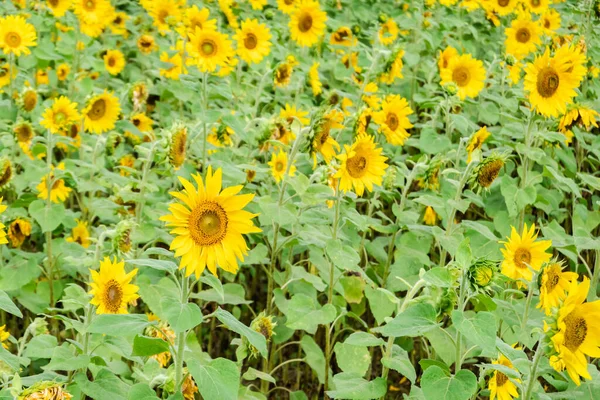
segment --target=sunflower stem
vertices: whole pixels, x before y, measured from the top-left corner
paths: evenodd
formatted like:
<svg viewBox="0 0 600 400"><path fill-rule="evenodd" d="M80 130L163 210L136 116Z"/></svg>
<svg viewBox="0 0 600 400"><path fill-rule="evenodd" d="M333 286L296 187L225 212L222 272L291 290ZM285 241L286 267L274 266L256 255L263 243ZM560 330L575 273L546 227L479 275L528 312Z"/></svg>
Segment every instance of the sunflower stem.
<svg viewBox="0 0 600 400"><path fill-rule="evenodd" d="M175 368L175 381L176 385L175 387L178 393L182 393L183 375L184 349L185 351L185 339L187 335L187 331L178 332L177 339L176 361ZM182 271L181 294L181 304L188 304L188 279Z"/></svg>
<svg viewBox="0 0 600 400"><path fill-rule="evenodd" d="M143 168L139 191L139 196L140 200L136 204L135 212L136 222L136 228L140 229L139 228L141 221L144 207L145 203L145 192L147 180L151 165L153 161L156 141L153 141Z"/></svg>
<svg viewBox="0 0 600 400"><path fill-rule="evenodd" d="M525 391L524 392L523 400L530 400L534 384L537 378L537 370L541 357L544 352L543 340L543 333L538 342L538 346L536 351L534 357L530 372Z"/></svg>
<svg viewBox="0 0 600 400"><path fill-rule="evenodd" d="M204 103L203 106L204 119L203 124L203 143L202 158L202 162L201 166L204 172L206 170L207 142L207 122L206 122L208 115L208 75L206 71L203 76L202 85L202 98Z"/></svg>
<svg viewBox="0 0 600 400"><path fill-rule="evenodd" d="M46 193L45 216L46 222L51 212L51 190L53 185L52 168L53 142L53 136L49 129L47 131L47 152L46 157L48 173L46 177ZM45 231L46 250L47 258L46 273L49 285L50 307L54 308L55 303L53 282L54 283L53 259L52 246L52 231ZM57 320L53 319L52 326L54 332L57 336L59 333L57 329Z"/></svg>
<svg viewBox="0 0 600 400"><path fill-rule="evenodd" d="M527 153L523 154L522 174L521 178L520 187L523 190L527 184L527 179L530 166L529 158ZM531 129L533 122L534 113L531 111L528 119L527 126L525 132L525 148L529 149L531 146ZM524 225L525 217L526 206L524 206L520 212L519 221L518 227L520 234L523 234L523 229Z"/></svg>
<svg viewBox="0 0 600 400"><path fill-rule="evenodd" d="M597 288L600 275L600 250L595 250L595 262L592 273L591 278L590 286L591 290L588 292L588 296L587 301L594 301L597 297Z"/></svg>
<svg viewBox="0 0 600 400"><path fill-rule="evenodd" d="M524 333L527 326L528 319L529 315L529 312L533 295L534 282L538 282L535 276L534 276L529 283L528 288L528 292L526 300L524 312L522 321L521 322L521 327L520 331L522 335Z"/></svg>
<svg viewBox="0 0 600 400"><path fill-rule="evenodd" d="M9 79L9 98L11 111L12 113L13 105L13 84L14 78L13 80L14 62L14 54L10 52L9 57L9 73L8 71Z"/></svg>

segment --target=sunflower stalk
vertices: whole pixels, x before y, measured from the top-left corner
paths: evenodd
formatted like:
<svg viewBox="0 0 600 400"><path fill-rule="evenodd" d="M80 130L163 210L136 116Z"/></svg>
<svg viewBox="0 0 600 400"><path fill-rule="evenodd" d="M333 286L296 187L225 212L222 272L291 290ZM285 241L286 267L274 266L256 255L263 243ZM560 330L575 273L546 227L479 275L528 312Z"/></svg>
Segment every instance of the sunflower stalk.
<svg viewBox="0 0 600 400"><path fill-rule="evenodd" d="M545 333L543 333L538 341L538 346L533 359L530 372L527 383L525 387L524 393L523 400L530 400L532 394L533 388L537 379L537 369L542 356L544 352L544 348L543 341Z"/></svg>
<svg viewBox="0 0 600 400"><path fill-rule="evenodd" d="M208 117L208 72L205 72L202 78L202 100L204 103L202 106L204 115L204 119L203 123L204 127L202 129L202 171L206 170L206 140L208 136L208 126L206 122L206 118Z"/></svg>
<svg viewBox="0 0 600 400"><path fill-rule="evenodd" d="M135 213L136 219L136 228L140 226L144 206L145 202L145 193L147 180L150 169L153 162L155 149L157 141L153 141L151 146L148 152L148 155L145 161L142 173L142 178L140 183L139 194L140 201L136 203Z"/></svg>
<svg viewBox="0 0 600 400"><path fill-rule="evenodd" d="M522 173L520 185L520 189L522 190L526 187L527 183L529 168L531 167L529 157L527 153L524 153L522 159ZM532 129L534 118L534 113L530 112L527 123L525 133L525 148L528 149L531 147L532 141ZM519 218L519 222L518 227L520 234L522 234L524 225L525 217L526 206L524 206L520 212Z"/></svg>
<svg viewBox="0 0 600 400"><path fill-rule="evenodd" d="M45 217L46 222L51 212L51 191L53 184L52 164L53 146L53 135L49 129L47 131L47 152L46 157L48 173L46 177L46 192ZM45 234L47 262L46 267L46 274L48 278L50 302L50 308L54 308L55 303L53 282L54 283L53 259L52 246L52 231L46 231ZM56 322L53 318L53 328L56 328Z"/></svg>
<svg viewBox="0 0 600 400"><path fill-rule="evenodd" d="M175 358L175 388L178 393L182 393L182 387L184 378L183 373L184 352L185 348L185 339L187 335L187 331L182 331L177 334L177 346ZM181 284L181 304L188 304L188 279L182 271Z"/></svg>

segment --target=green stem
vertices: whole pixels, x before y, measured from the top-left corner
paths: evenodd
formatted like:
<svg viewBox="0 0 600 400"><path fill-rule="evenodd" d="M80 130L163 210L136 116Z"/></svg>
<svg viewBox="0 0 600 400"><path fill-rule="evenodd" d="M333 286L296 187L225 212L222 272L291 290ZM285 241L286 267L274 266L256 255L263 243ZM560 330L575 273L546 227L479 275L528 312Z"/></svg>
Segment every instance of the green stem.
<svg viewBox="0 0 600 400"><path fill-rule="evenodd" d="M524 189L527 184L528 173L530 166L530 162L527 153L523 154L522 177L520 184L520 188ZM530 112L525 133L525 146L528 150L531 146L531 128L533 124L533 112ZM524 225L526 206L524 206L520 212L518 228L522 235Z"/></svg>
<svg viewBox="0 0 600 400"><path fill-rule="evenodd" d="M46 157L48 173L46 177L46 192L45 217L47 221L51 210L51 189L53 185L52 163L53 149L53 134L47 129L47 152ZM52 246L52 231L47 231L45 234L47 258L47 268L46 273L49 283L50 307L53 308L55 304L53 283L54 279Z"/></svg>
<svg viewBox="0 0 600 400"><path fill-rule="evenodd" d="M595 262L591 278L590 287L591 289L588 294L588 301L594 301L597 297L597 288L600 275L600 250L595 250Z"/></svg>
<svg viewBox="0 0 600 400"><path fill-rule="evenodd" d="M136 227L139 227L141 220L145 203L145 193L147 180L148 176L154 157L155 145L156 141L154 141L151 146L146 160L143 169L142 174L142 178L140 183L139 200L136 205L136 211L135 209L136 219Z"/></svg>
<svg viewBox="0 0 600 400"><path fill-rule="evenodd" d="M525 332L527 325L531 303L532 298L533 296L533 292L534 282L537 282L535 275L529 283L528 292L526 300L524 312L522 321L521 322L521 333Z"/></svg>
<svg viewBox="0 0 600 400"><path fill-rule="evenodd" d="M263 93L263 91L266 81L267 76L271 75L273 71L269 68L263 75L260 80L256 96L255 98L254 107L253 117L255 118L258 116L258 112L260 104L260 97Z"/></svg>
<svg viewBox="0 0 600 400"><path fill-rule="evenodd" d="M207 116L208 110L208 78L209 74L205 72L203 76L202 91L202 98L204 103L203 106L204 119L203 128L203 143L202 158L202 162L201 166L203 170L206 170L207 142L207 134L208 136L207 127L207 122L206 122L208 115Z"/></svg>
<svg viewBox="0 0 600 400"><path fill-rule="evenodd" d="M182 389L183 379L183 365L184 361L185 339L187 335L187 331L177 333L177 347L175 359L175 375L176 391L181 393ZM185 305L188 303L188 279L182 272L181 295L181 303Z"/></svg>
<svg viewBox="0 0 600 400"><path fill-rule="evenodd" d="M523 400L530 400L533 388L535 384L537 377L537 370L542 354L544 353L543 348L543 334L538 342L538 347L535 353L528 380L527 383L523 398Z"/></svg>
<svg viewBox="0 0 600 400"><path fill-rule="evenodd" d="M455 375L461 369L462 363L462 335L457 329L457 333L455 343ZM464 302L465 280L465 271L461 271L461 276L457 308L461 313L464 309Z"/></svg>

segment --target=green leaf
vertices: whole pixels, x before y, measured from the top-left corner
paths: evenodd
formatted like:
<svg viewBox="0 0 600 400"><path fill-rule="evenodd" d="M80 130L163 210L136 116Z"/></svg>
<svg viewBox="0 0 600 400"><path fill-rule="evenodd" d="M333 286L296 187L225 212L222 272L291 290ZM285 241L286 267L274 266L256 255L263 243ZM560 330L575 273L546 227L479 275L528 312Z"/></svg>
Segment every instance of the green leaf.
<svg viewBox="0 0 600 400"><path fill-rule="evenodd" d="M465 270L471 265L472 260L472 256L470 244L470 240L466 237L460 244L457 250L455 258L456 262Z"/></svg>
<svg viewBox="0 0 600 400"><path fill-rule="evenodd" d="M1 309L12 314L18 316L16 317L22 318L23 316L21 312L17 306L14 303L10 297L6 292L0 290L0 309Z"/></svg>
<svg viewBox="0 0 600 400"><path fill-rule="evenodd" d="M57 348L58 342L55 336L50 335L46 334L42 334L34 337L30 340L26 347L24 352L24 356L33 359L48 359L52 358L55 348Z"/></svg>
<svg viewBox="0 0 600 400"><path fill-rule="evenodd" d="M334 348L337 364L343 372L355 373L361 376L364 376L368 369L371 363L371 357L368 348L365 346L359 346L337 342Z"/></svg>
<svg viewBox="0 0 600 400"><path fill-rule="evenodd" d="M325 376L324 374L325 364L325 357L321 349L311 336L304 335L301 340L300 344L302 349L306 355L305 360L307 364L311 367L316 374L320 383L323 384Z"/></svg>
<svg viewBox="0 0 600 400"><path fill-rule="evenodd" d="M322 307L312 298L303 294L297 294L288 302L287 311L287 321L286 326L292 329L303 329L311 334L315 333L319 325L327 324L331 322L335 319L336 315L335 307L331 304L327 304Z"/></svg>
<svg viewBox="0 0 600 400"><path fill-rule="evenodd" d="M242 376L243 379L251 381L252 380L259 379L276 384L276 382L274 378L270 375L261 371L259 371L253 368L249 367L248 369Z"/></svg>
<svg viewBox="0 0 600 400"><path fill-rule="evenodd" d="M102 368L96 375L93 381L89 381L84 374L79 374L75 377L75 381L83 393L95 400L127 400L127 394L129 390L129 386L122 381L110 371L104 368Z"/></svg>
<svg viewBox="0 0 600 400"><path fill-rule="evenodd" d="M385 345L385 340L378 338L371 334L366 332L362 332L358 331L360 332L355 332L350 335L344 342L346 344L360 346L366 346L368 347Z"/></svg>
<svg viewBox="0 0 600 400"><path fill-rule="evenodd" d="M437 287L450 287L454 285L455 280L453 276L450 272L448 268L442 267L435 267L423 273L422 279L430 285Z"/></svg>
<svg viewBox="0 0 600 400"><path fill-rule="evenodd" d="M20 371L21 364L28 365L29 360L25 358L20 358L7 350L2 346L0 346L0 360L7 364L14 371Z"/></svg>
<svg viewBox="0 0 600 400"><path fill-rule="evenodd" d="M377 332L385 336L401 337L405 336L412 337L420 336L438 326L436 319L436 312L432 305L425 303L419 303L410 306L403 312L397 315L392 321L381 327L373 329L372 332Z"/></svg>
<svg viewBox="0 0 600 400"><path fill-rule="evenodd" d="M146 315L142 314L103 314L94 316L93 320L88 329L88 332L93 333L97 333L115 336L133 336L143 331L144 328L150 324Z"/></svg>
<svg viewBox="0 0 600 400"><path fill-rule="evenodd" d="M445 400L469 400L477 389L477 378L470 370L461 370L454 376L449 376L440 368L436 366L431 366L425 370L421 379L421 386L424 394L427 399Z"/></svg>
<svg viewBox="0 0 600 400"><path fill-rule="evenodd" d="M343 245L341 241L337 240L328 240L325 247L327 255L336 267L344 271L353 271L358 265L360 258L358 254L354 248L348 245Z"/></svg>
<svg viewBox="0 0 600 400"><path fill-rule="evenodd" d="M165 260L161 260L146 258L148 259L140 259L126 260L126 263L132 264L138 266L143 266L162 271L169 271L173 272L177 270L177 264L171 261Z"/></svg>
<svg viewBox="0 0 600 400"><path fill-rule="evenodd" d="M47 213L46 210L46 205L44 201L40 200L35 200L30 204L28 209L29 213L41 227L43 232L47 232L52 231L58 227L62 222L65 216L65 209L63 203L52 203Z"/></svg>
<svg viewBox="0 0 600 400"><path fill-rule="evenodd" d="M133 342L133 349L132 356L150 356L161 353L170 351L169 345L166 341L162 339L136 335Z"/></svg>
<svg viewBox="0 0 600 400"><path fill-rule="evenodd" d="M327 392L328 396L335 399L369 400L379 398L386 395L387 390L387 382L381 377L377 378L372 381L367 381L357 374L351 373L341 373L335 375L333 378L333 384L336 389Z"/></svg>
<svg viewBox="0 0 600 400"><path fill-rule="evenodd" d="M262 334L253 330L238 320L230 313L218 307L214 314L218 320L227 326L227 328L243 336L259 351L262 356L266 358L268 354L266 339Z"/></svg>
<svg viewBox="0 0 600 400"><path fill-rule="evenodd" d="M218 358L207 363L201 363L197 358L192 358L187 361L187 366L195 381L203 398L206 399L232 400L237 400L240 377L240 373L235 363L229 360L222 358Z"/></svg>
<svg viewBox="0 0 600 400"><path fill-rule="evenodd" d="M365 280L358 276L345 276L340 279L340 283L344 290L344 297L348 303L353 303L357 304L361 302L363 298L363 294L365 285Z"/></svg>
<svg viewBox="0 0 600 400"><path fill-rule="evenodd" d="M386 293L379 289L373 289L369 284L365 288L365 294L367 298L369 303L369 307L378 324L382 324L385 320L385 318L389 317L393 314L397 307L386 294Z"/></svg>
<svg viewBox="0 0 600 400"><path fill-rule="evenodd" d="M209 274L211 275L201 275L200 281L204 283L213 288L215 293L218 297L220 301L218 301L219 304L223 304L225 300L224 290L221 282L215 275Z"/></svg>
<svg viewBox="0 0 600 400"><path fill-rule="evenodd" d="M202 311L196 303L186 303L184 304L176 297L167 296L162 298L160 302L164 317L176 333L184 332L193 328L202 323L203 317Z"/></svg>
<svg viewBox="0 0 600 400"><path fill-rule="evenodd" d="M223 284L223 299L222 301L221 296L216 289L205 290L198 293L193 293L190 297L200 299L207 302L215 302L219 304L228 304L233 305L248 304L253 303L245 299L245 291L242 285L232 283Z"/></svg>
<svg viewBox="0 0 600 400"><path fill-rule="evenodd" d="M64 344L54 349L50 362L41 369L48 371L75 371L81 369L86 368L90 362L90 356L82 355L75 356L73 351L68 344L64 343Z"/></svg>
<svg viewBox="0 0 600 400"><path fill-rule="evenodd" d="M158 400L158 398L155 391L150 388L147 384L143 383L138 383L133 385L129 391L127 399L130 400Z"/></svg>
<svg viewBox="0 0 600 400"><path fill-rule="evenodd" d="M415 383L416 379L416 372L414 367L405 350L395 344L392 349L391 357L385 357L381 359L381 363L385 366L398 372L403 375L413 383Z"/></svg>
<svg viewBox="0 0 600 400"><path fill-rule="evenodd" d="M495 347L497 327L497 322L493 313L483 311L474 314L470 313L469 314L455 310L452 313L452 322L458 331L475 344L479 346L487 353L495 353Z"/></svg>

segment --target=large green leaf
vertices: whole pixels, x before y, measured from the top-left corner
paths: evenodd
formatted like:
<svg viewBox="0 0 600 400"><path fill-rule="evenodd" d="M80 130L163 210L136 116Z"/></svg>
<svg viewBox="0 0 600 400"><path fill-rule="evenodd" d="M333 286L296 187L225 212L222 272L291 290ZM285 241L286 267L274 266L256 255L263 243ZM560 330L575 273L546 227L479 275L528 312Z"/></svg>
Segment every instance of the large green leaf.
<svg viewBox="0 0 600 400"><path fill-rule="evenodd" d="M436 311L429 303L418 303L408 307L404 312L397 315L392 321L381 327L373 329L374 332L378 332L384 336L400 337L405 336L414 337L422 335L438 326L436 319Z"/></svg>
<svg viewBox="0 0 600 400"><path fill-rule="evenodd" d="M17 306L14 303L10 297L6 292L0 290L0 309L1 309L12 314L18 316L16 317L22 318L23 316L21 312Z"/></svg>
<svg viewBox="0 0 600 400"><path fill-rule="evenodd" d="M364 376L368 369L371 363L371 357L368 348L365 346L360 346L343 343L336 343L334 350L336 357L337 364L343 372L355 373L361 376Z"/></svg>
<svg viewBox="0 0 600 400"><path fill-rule="evenodd" d="M240 377L240 373L235 363L221 357L203 364L199 359L192 358L187 361L187 366L195 381L203 398L206 399L232 400L237 400Z"/></svg>
<svg viewBox="0 0 600 400"><path fill-rule="evenodd" d="M449 375L438 366L431 366L425 370L421 379L421 386L426 399L429 400L469 400L473 395L477 389L477 378L470 370L461 370L455 375Z"/></svg>
<svg viewBox="0 0 600 400"><path fill-rule="evenodd" d="M488 353L495 353L495 346L497 326L496 317L492 313L482 311L474 314L462 312L456 310L452 312L452 321L455 327L466 337L475 344L479 346Z"/></svg>
<svg viewBox="0 0 600 400"><path fill-rule="evenodd" d="M354 373L347 373L343 372L334 376L333 379L334 390L327 391L327 393L331 398L336 399L369 400L379 398L386 395L387 390L387 382L382 378L377 378L372 381L368 381L364 379L359 375Z"/></svg>
<svg viewBox="0 0 600 400"><path fill-rule="evenodd" d="M328 304L321 307L315 300L308 296L303 294L296 294L287 304L287 321L286 326L292 329L302 329L314 335L319 325L327 324L333 321L336 316L336 311L334 305Z"/></svg>
<svg viewBox="0 0 600 400"><path fill-rule="evenodd" d="M101 314L94 317L88 329L88 332L117 336L134 336L144 330L150 323L147 316L144 314Z"/></svg>

